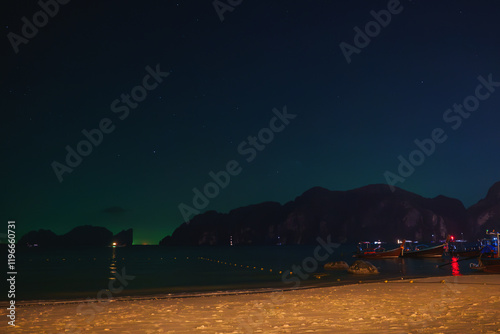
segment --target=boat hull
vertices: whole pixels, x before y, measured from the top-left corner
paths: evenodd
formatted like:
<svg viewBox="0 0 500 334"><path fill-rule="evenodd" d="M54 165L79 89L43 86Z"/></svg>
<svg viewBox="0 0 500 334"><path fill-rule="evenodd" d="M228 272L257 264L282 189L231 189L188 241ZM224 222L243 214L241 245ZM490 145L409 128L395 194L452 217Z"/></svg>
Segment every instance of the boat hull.
<svg viewBox="0 0 500 334"><path fill-rule="evenodd" d="M455 257L477 257L481 255L480 250L474 250L470 251L456 251L450 252L450 256Z"/></svg>
<svg viewBox="0 0 500 334"><path fill-rule="evenodd" d="M403 257L408 258L438 258L442 257L444 250L444 248L445 244L444 244L432 247L423 249L422 250L410 251L403 252Z"/></svg>
<svg viewBox="0 0 500 334"><path fill-rule="evenodd" d="M496 274L500 273L500 258L479 258L479 264L483 271L489 273L496 273Z"/></svg>
<svg viewBox="0 0 500 334"><path fill-rule="evenodd" d="M380 252L361 252L354 255L354 257L361 258L381 259L392 258L397 258L401 256L401 248L397 248L391 250Z"/></svg>

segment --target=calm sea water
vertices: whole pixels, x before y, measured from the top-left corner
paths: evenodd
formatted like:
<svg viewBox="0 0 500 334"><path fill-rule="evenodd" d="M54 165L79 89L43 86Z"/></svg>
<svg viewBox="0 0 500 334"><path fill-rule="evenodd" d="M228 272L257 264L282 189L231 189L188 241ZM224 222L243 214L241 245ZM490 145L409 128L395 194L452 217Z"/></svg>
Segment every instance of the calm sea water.
<svg viewBox="0 0 500 334"><path fill-rule="evenodd" d="M290 288L295 285L283 281L281 273L292 270L293 266L303 267L304 259L314 256L315 246L191 247L132 246L123 248L110 248L75 250L48 250L32 249L17 252L17 265L16 300L58 300L62 299L99 298L111 283L117 289L114 293L106 292L114 298L144 295L161 295L211 292L233 290L268 288L283 289ZM323 263L342 260L352 264L355 260L352 256L355 249L355 245L344 245L339 248L326 260L319 263L318 267L313 273L325 273L329 275L317 279L311 272L306 279L300 279L300 286L348 284L363 281L449 275L470 274L469 263L475 260L462 261L436 269L439 264L451 262L451 258L433 259L400 259L368 260L378 268L381 274L370 276L351 275L344 271L323 271ZM120 280L115 273L133 276ZM306 262L306 266L312 266L314 262Z"/></svg>

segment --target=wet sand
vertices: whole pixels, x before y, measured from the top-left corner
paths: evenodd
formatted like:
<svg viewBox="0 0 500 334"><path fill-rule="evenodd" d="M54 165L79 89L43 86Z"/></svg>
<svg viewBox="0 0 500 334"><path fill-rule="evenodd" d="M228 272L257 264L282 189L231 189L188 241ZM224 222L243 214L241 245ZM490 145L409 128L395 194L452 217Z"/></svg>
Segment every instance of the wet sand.
<svg viewBox="0 0 500 334"><path fill-rule="evenodd" d="M2 326L9 327L7 333L311 333L500 333L500 275L473 275L454 277L438 277L408 280L371 283L267 293L168 299L150 299L93 303L54 304L17 306L16 327L7 326L6 311L2 306Z"/></svg>

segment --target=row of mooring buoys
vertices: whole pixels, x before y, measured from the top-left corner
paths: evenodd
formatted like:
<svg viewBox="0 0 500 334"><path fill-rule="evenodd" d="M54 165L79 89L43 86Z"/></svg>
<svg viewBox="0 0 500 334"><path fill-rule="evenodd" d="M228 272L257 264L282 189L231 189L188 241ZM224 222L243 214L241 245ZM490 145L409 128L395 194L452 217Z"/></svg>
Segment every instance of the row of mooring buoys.
<svg viewBox="0 0 500 334"><path fill-rule="evenodd" d="M50 262L62 261L64 262L68 261L68 262L72 261L65 258L56 258L58 259L50 258L44 258L46 259L41 259L41 261ZM95 258L85 259L80 258L76 259L78 262L85 261L95 261L99 259ZM177 257L169 258L164 258L162 257L158 260L174 260L181 259ZM102 259L104 260L111 261L116 259L108 258L106 259ZM151 261L152 259L153 258L149 258L145 259L141 259L144 260ZM29 263L30 262L36 261L33 259L28 259ZM123 261L127 260L125 258L121 258L122 262ZM186 259L190 259L190 257L185 257ZM134 259L128 259L131 260L136 260Z"/></svg>
<svg viewBox="0 0 500 334"><path fill-rule="evenodd" d="M215 263L220 264L226 265L239 268L256 270L261 271L265 271L274 272L280 274L284 272L280 270L267 269L263 267L239 264L225 261L221 260L217 260L203 257L198 257L198 259ZM290 272L291 276L294 272Z"/></svg>

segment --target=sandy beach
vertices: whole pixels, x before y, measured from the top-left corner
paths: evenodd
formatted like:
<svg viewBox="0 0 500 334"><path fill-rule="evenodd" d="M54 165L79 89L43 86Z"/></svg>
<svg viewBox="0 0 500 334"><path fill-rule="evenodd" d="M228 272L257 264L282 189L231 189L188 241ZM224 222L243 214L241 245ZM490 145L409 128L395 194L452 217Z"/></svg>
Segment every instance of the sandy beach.
<svg viewBox="0 0 500 334"><path fill-rule="evenodd" d="M474 275L472 276L440 277L329 287L267 293L183 298L150 299L93 303L48 304L42 305L19 305L16 311L16 327L7 326L6 309L2 306L2 320L9 333L308 333L500 333L500 275Z"/></svg>

